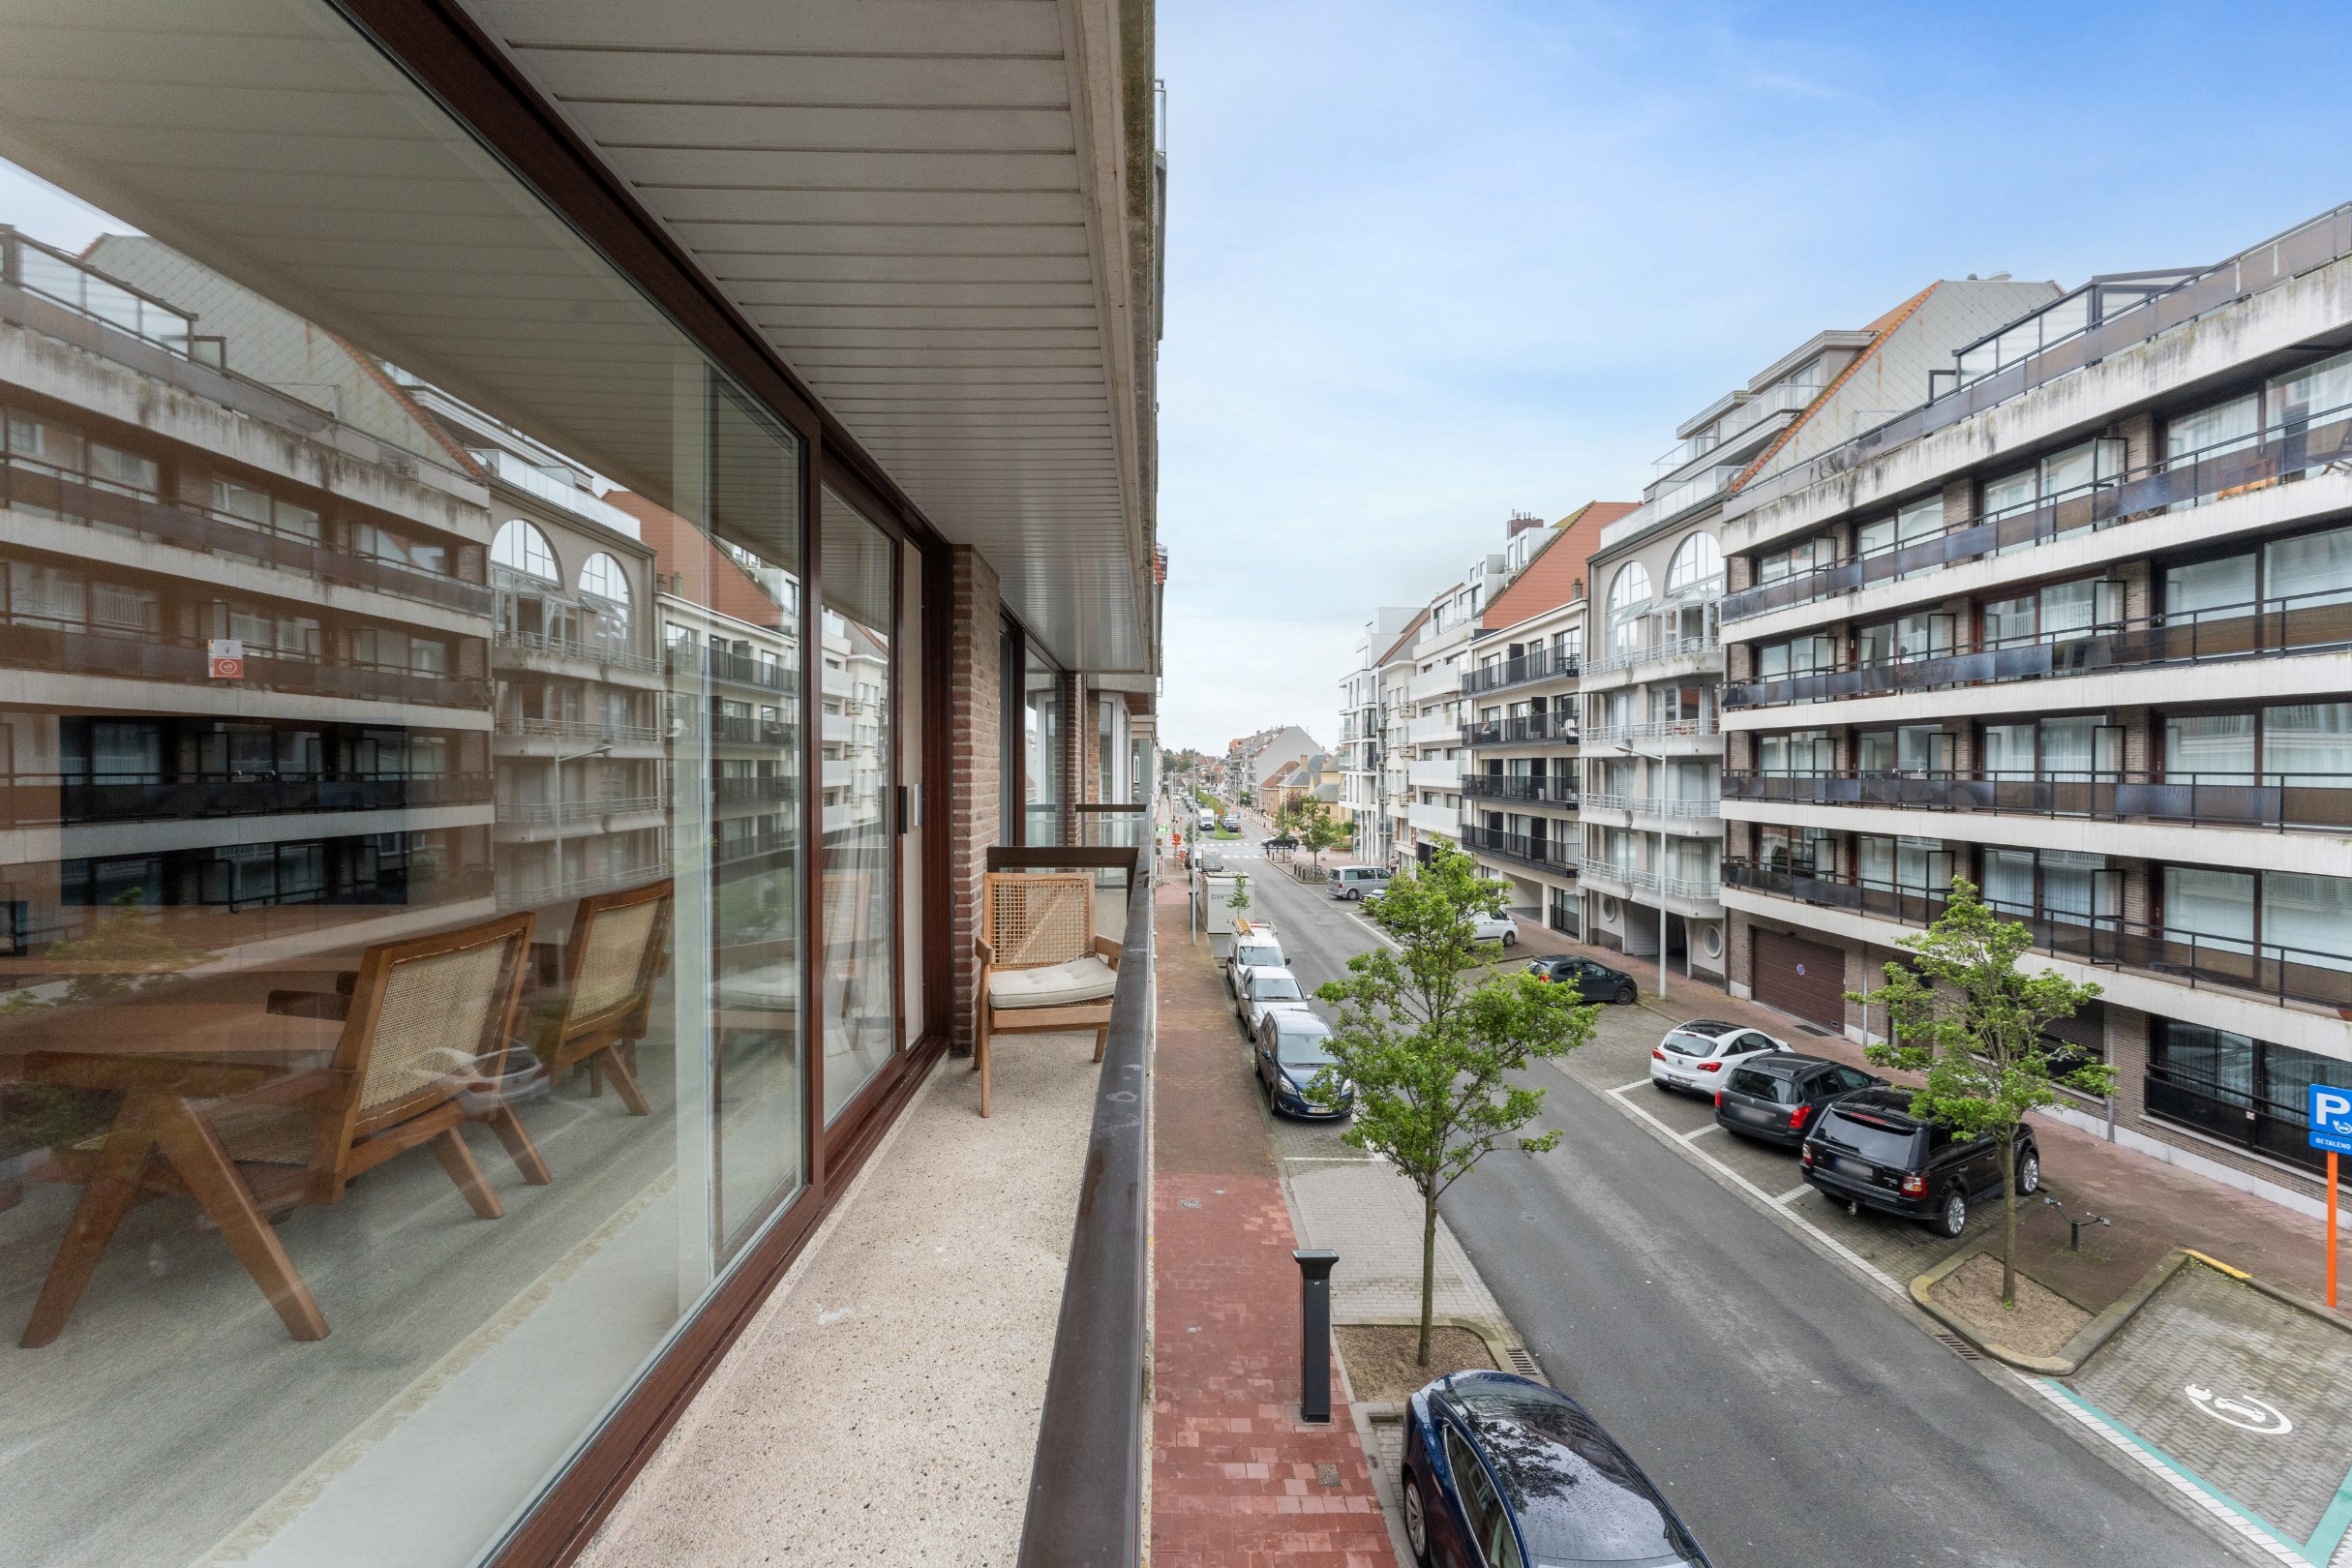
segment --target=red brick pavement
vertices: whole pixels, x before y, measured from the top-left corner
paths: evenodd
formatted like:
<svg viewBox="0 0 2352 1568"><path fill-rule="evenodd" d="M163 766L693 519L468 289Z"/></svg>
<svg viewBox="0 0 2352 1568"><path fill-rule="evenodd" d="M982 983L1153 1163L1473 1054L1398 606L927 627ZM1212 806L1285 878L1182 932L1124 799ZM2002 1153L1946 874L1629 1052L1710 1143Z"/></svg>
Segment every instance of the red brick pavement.
<svg viewBox="0 0 2352 1568"><path fill-rule="evenodd" d="M1222 982L1185 928L1182 883L1162 882L1158 924L1160 1002L1155 1096L1155 1312L1152 1561L1163 1568L1395 1568L1393 1550L1346 1403L1335 1383L1333 1423L1309 1427L1298 1420L1300 1324L1296 1241ZM1322 1484L1317 1466L1330 1466L1338 1485Z"/></svg>

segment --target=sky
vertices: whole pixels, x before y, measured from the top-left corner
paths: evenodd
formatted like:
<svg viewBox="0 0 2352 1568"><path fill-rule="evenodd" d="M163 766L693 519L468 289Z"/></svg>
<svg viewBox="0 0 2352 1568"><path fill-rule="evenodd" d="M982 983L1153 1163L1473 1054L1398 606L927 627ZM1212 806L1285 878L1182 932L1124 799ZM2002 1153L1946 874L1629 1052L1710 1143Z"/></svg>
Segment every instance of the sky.
<svg viewBox="0 0 2352 1568"><path fill-rule="evenodd" d="M1374 606L1421 604L1500 544L1514 511L1557 519L1590 498L1633 499L1678 422L1823 329L1859 327L1938 278L2006 272L2074 286L2092 274L2211 263L2348 199L2352 8L2073 4L1288 3L1164 0L1158 12L1170 165L1164 336L1161 365L1161 537L1170 554L1161 743L1222 750L1230 738L1287 721L1335 741L1340 687Z"/></svg>

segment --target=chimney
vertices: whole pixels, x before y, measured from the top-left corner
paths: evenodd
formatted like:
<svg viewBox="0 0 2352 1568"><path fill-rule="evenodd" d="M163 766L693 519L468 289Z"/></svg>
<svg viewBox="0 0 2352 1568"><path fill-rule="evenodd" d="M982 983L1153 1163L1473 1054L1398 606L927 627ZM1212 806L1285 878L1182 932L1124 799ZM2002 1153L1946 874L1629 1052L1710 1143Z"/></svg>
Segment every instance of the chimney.
<svg viewBox="0 0 2352 1568"><path fill-rule="evenodd" d="M1522 512L1515 512L1508 521L1506 530L1506 540L1515 538L1528 529L1542 526L1542 520Z"/></svg>

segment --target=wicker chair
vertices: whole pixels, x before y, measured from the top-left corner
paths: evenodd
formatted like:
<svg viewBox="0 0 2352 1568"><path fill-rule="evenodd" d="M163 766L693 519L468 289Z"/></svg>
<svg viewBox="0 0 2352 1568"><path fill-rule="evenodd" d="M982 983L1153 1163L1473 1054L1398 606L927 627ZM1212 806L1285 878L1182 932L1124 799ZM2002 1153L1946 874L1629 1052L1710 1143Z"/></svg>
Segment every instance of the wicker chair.
<svg viewBox="0 0 2352 1568"><path fill-rule="evenodd" d="M1095 880L1090 873L997 873L983 874L980 938L976 942L980 965L976 996L974 1069L981 1074L981 1116L990 1115L990 1043L995 1035L1096 1032L1095 1062L1103 1058L1121 947L1094 932Z"/></svg>
<svg viewBox="0 0 2352 1568"><path fill-rule="evenodd" d="M553 1078L585 1062L590 1074L591 1094L600 1094L603 1080L609 1078L630 1115L648 1115L649 1107L636 1080L629 1050L647 1031L655 982L662 970L674 901L674 881L666 879L632 890L580 898L566 948L561 990L534 1009L526 1031L532 1049Z"/></svg>
<svg viewBox="0 0 2352 1568"><path fill-rule="evenodd" d="M269 1222L299 1204L336 1204L352 1177L427 1142L478 1218L497 1219L503 1211L459 1131L485 1075L495 1083L512 1028L528 950L533 917L524 912L439 935L368 948L350 995L272 992L271 1010L344 1020L329 1067L288 1077L267 1068L128 1054L36 1053L26 1058L26 1077L35 1082L124 1092L124 1103L108 1132L92 1141L86 1185L22 1339L26 1348L46 1344L58 1337L125 1212L147 1192L182 1191L195 1196L297 1340L323 1339L328 1325ZM545 1170L509 1109L498 1131L528 1175Z"/></svg>

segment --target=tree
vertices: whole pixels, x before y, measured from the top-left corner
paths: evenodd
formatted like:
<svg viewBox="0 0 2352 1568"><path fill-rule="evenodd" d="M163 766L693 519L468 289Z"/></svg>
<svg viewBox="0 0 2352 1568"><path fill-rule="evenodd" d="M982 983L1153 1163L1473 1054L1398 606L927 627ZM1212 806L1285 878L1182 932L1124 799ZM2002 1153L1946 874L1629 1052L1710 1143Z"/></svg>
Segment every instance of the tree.
<svg viewBox="0 0 2352 1568"><path fill-rule="evenodd" d="M1381 898L1380 922L1397 943L1348 959L1348 978L1320 986L1316 996L1340 1010L1327 1049L1333 1065L1319 1072L1315 1092L1326 1097L1352 1083L1356 1108L1343 1141L1386 1158L1421 1195L1424 1209L1419 1366L1428 1367L1433 1303L1434 1242L1440 1195L1507 1138L1529 1154L1550 1151L1561 1138L1557 1130L1531 1138L1516 1134L1541 1112L1546 1092L1516 1083L1513 1076L1533 1062L1556 1057L1590 1040L1596 1008L1578 1004L1576 988L1540 983L1525 974L1492 975L1472 984L1466 967L1500 950L1473 937L1473 920L1498 911L1505 890L1475 875L1475 862L1459 851L1441 847L1430 863L1399 872Z"/></svg>
<svg viewBox="0 0 2352 1568"><path fill-rule="evenodd" d="M1298 809L1300 822L1297 830L1302 846L1311 853L1314 864L1319 867L1321 854L1350 841L1352 834L1350 828L1336 819L1327 802L1320 798L1311 796L1303 799Z"/></svg>
<svg viewBox="0 0 2352 1568"><path fill-rule="evenodd" d="M1872 1063L1925 1074L1910 1104L1914 1114L1947 1125L1955 1138L1993 1137L2001 1153L2004 1181L2004 1307L2015 1307L2016 1130L2030 1111L2057 1102L2057 1084L2101 1097L2114 1093L2115 1071L2103 1062L2068 1067L2045 1043L2043 1025L2071 1015L2101 991L2097 984L2072 982L2052 972L2021 973L2015 962L2034 943L2026 924L1998 918L1980 899L1975 885L1954 877L1945 912L1929 928L1900 941L1911 956L1885 965L1886 984L1869 993L1848 993L1848 1000L1885 1009L1889 1039L1865 1047Z"/></svg>

